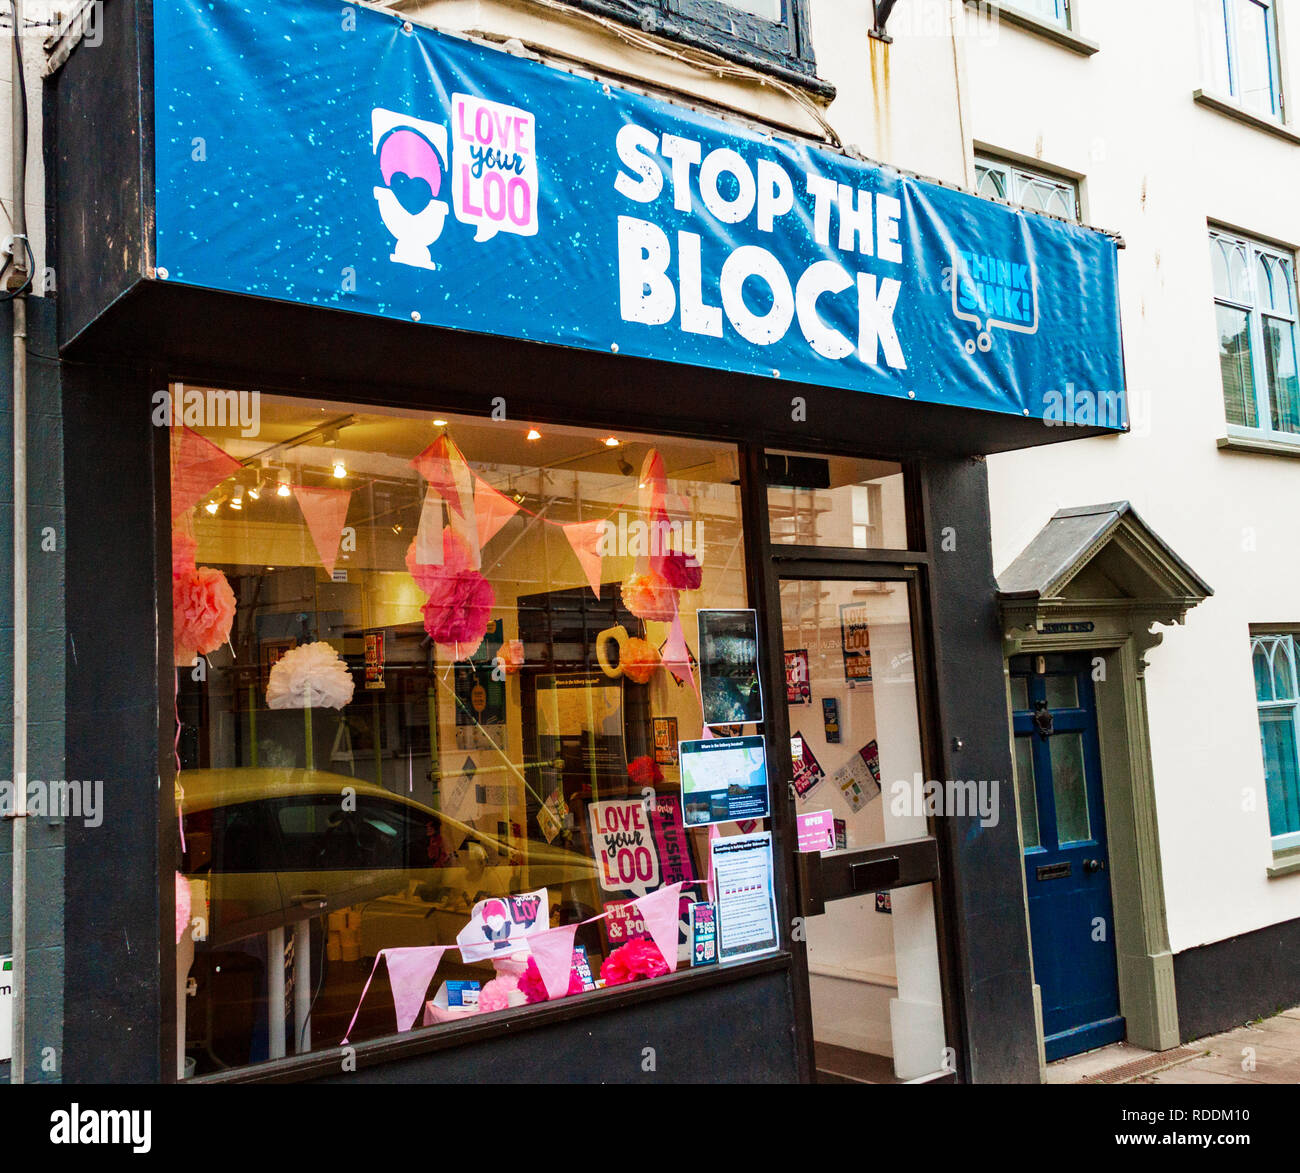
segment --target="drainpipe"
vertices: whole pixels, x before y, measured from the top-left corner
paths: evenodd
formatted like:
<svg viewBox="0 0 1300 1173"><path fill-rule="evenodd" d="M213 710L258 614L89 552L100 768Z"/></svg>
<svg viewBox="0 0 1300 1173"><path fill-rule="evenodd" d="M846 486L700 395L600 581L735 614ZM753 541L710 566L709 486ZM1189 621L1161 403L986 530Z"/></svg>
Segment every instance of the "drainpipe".
<svg viewBox="0 0 1300 1173"><path fill-rule="evenodd" d="M27 134L26 97L21 48L22 0L12 0L13 38L11 69L13 215L8 299L13 303L13 775L14 800L12 846L12 975L13 1003L11 1083L24 1083L26 1047L25 1038L27 838L28 660L27 587L27 343L25 291L31 283L30 251L26 236L25 201Z"/></svg>

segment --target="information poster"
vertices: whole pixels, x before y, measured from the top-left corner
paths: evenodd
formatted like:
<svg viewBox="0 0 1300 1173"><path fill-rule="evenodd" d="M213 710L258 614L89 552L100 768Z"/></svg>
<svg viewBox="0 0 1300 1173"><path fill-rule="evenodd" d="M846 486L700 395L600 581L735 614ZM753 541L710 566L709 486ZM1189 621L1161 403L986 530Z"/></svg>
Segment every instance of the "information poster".
<svg viewBox="0 0 1300 1173"><path fill-rule="evenodd" d="M865 745L832 775L832 782L838 787L853 813L857 812L881 791L878 746L874 740Z"/></svg>
<svg viewBox="0 0 1300 1173"><path fill-rule="evenodd" d="M654 717L652 726L655 764L662 766L676 766L678 762L678 723L676 717Z"/></svg>
<svg viewBox="0 0 1300 1173"><path fill-rule="evenodd" d="M840 710L839 699L835 697L823 697L822 702L824 733L827 744L837 744L841 742Z"/></svg>
<svg viewBox="0 0 1300 1173"><path fill-rule="evenodd" d="M872 683L872 673L867 603L855 602L840 605L841 636L845 678L851 688Z"/></svg>
<svg viewBox="0 0 1300 1173"><path fill-rule="evenodd" d="M763 737L750 736L681 742L680 752L682 800L685 825L694 826L767 817L769 810L768 785Z"/></svg>
<svg viewBox="0 0 1300 1173"><path fill-rule="evenodd" d="M543 783L551 787L559 787L559 773L569 776L576 785L623 786L627 783L627 767L624 737L622 691L618 681L612 681L602 673L566 676L544 676L537 681L535 697L539 759L548 762L562 762L561 771L549 767L543 771Z"/></svg>
<svg viewBox="0 0 1300 1173"><path fill-rule="evenodd" d="M797 796L801 799L805 798L812 790L824 780L825 774L807 742L800 732L796 732L791 738L791 753L794 776L792 780Z"/></svg>
<svg viewBox="0 0 1300 1173"><path fill-rule="evenodd" d="M755 610L702 610L697 611L699 657L704 724L710 726L760 723L763 719L763 706L758 659L757 619Z"/></svg>
<svg viewBox="0 0 1300 1173"><path fill-rule="evenodd" d="M784 652L787 699L787 705L802 705L811 703L810 669L807 648Z"/></svg>
<svg viewBox="0 0 1300 1173"><path fill-rule="evenodd" d="M717 918L714 904L710 902L697 902L690 905L689 914L690 940L691 944L690 959L692 966L702 966L716 963L718 959L717 948Z"/></svg>
<svg viewBox="0 0 1300 1173"><path fill-rule="evenodd" d="M770 831L713 840L710 844L717 905L719 960L725 962L776 950L778 946L776 911L773 890L772 840Z"/></svg>
<svg viewBox="0 0 1300 1173"><path fill-rule="evenodd" d="M469 662L458 662L453 670L456 702L456 748L460 750L483 750L504 748L506 733L506 688L504 680L494 679L494 660L499 656L503 641L503 620L498 618L489 625L484 639Z"/></svg>

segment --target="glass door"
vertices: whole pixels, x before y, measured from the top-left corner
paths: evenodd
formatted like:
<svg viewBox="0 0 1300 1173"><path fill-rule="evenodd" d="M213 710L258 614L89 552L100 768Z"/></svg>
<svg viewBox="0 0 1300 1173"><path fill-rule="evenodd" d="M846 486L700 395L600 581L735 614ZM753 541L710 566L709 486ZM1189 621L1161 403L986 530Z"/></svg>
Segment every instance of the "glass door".
<svg viewBox="0 0 1300 1173"><path fill-rule="evenodd" d="M848 565L820 577L781 578L780 601L790 742L790 777L800 823L829 824L824 847L806 842L796 859L806 938L814 1047L818 1081L895 1082L943 1077L955 1071L945 1021L940 944L936 920L938 854L928 815L933 792L926 789L915 630L916 582L912 572L900 568L894 581L840 577L854 572Z"/></svg>

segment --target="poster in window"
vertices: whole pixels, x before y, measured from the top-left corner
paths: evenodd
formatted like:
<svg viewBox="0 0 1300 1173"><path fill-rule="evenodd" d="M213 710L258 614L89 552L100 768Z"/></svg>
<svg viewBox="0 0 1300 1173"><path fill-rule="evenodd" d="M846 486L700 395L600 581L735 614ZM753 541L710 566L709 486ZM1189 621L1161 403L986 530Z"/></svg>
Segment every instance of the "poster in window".
<svg viewBox="0 0 1300 1173"><path fill-rule="evenodd" d="M827 744L839 744L841 739L839 699L835 697L824 697L822 701L824 734Z"/></svg>
<svg viewBox="0 0 1300 1173"><path fill-rule="evenodd" d="M845 678L850 688L872 684L872 674L868 612L867 604L857 602L840 605L841 636Z"/></svg>
<svg viewBox="0 0 1300 1173"><path fill-rule="evenodd" d="M758 736L681 742L680 749L681 787L685 825L690 826L764 818L769 812L768 782L763 738Z"/></svg>
<svg viewBox="0 0 1300 1173"><path fill-rule="evenodd" d="M773 951L779 947L773 886L772 840L770 831L755 834L716 839L710 842L712 866L715 879L719 960L723 962Z"/></svg>
<svg viewBox="0 0 1300 1173"><path fill-rule="evenodd" d="M564 790L571 798L577 790L598 797L600 787L627 787L627 767L621 682L612 681L601 672L566 676L544 676L538 679L535 698L539 761L559 764L543 769L543 783L550 788L558 787L561 777L569 781Z"/></svg>
<svg viewBox="0 0 1300 1173"><path fill-rule="evenodd" d="M369 632L364 635L364 675L365 689L372 691L383 690L385 686L384 676L385 664L385 638L383 632Z"/></svg>
<svg viewBox="0 0 1300 1173"><path fill-rule="evenodd" d="M818 785L824 780L825 774L802 732L796 731L791 737L791 751L793 770L792 782L798 797L804 799Z"/></svg>
<svg viewBox="0 0 1300 1173"><path fill-rule="evenodd" d="M871 799L881 792L878 749L877 742L873 740L865 745L832 775L832 780L840 790L852 812L856 814Z"/></svg>
<svg viewBox="0 0 1300 1173"><path fill-rule="evenodd" d="M811 703L810 675L808 653L807 649L798 649L784 652L787 705L802 705Z"/></svg>
<svg viewBox="0 0 1300 1173"><path fill-rule="evenodd" d="M702 610L697 611L700 674L705 725L757 724L763 720L763 705L758 658L757 616L754 610Z"/></svg>
<svg viewBox="0 0 1300 1173"><path fill-rule="evenodd" d="M456 663L454 670L456 715L456 749L461 750L504 749L506 732L506 687L503 679L494 679L494 660L500 653L503 641L503 619L497 618L489 624L484 639L470 661Z"/></svg>
<svg viewBox="0 0 1300 1173"><path fill-rule="evenodd" d="M654 760L656 765L676 766L678 762L678 726L676 717L654 717L653 723Z"/></svg>
<svg viewBox="0 0 1300 1173"><path fill-rule="evenodd" d="M644 896L661 885L659 858L653 840L645 801L638 797L591 802L587 808L591 826L593 852L596 860L600 887L607 892L630 892L635 896Z"/></svg>

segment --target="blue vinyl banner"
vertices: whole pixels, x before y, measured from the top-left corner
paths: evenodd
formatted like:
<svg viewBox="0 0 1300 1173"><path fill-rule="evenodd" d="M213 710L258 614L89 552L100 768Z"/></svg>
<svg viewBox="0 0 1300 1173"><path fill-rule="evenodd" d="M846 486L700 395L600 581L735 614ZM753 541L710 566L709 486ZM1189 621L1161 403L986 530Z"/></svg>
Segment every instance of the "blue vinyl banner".
<svg viewBox="0 0 1300 1173"><path fill-rule="evenodd" d="M1101 233L999 204L452 36L404 24L392 14L324 0L155 0L156 256L160 279L462 330L1052 420L1068 397L1071 423L1125 424L1115 241ZM1097 404L1096 418L1080 419L1075 403Z"/></svg>

